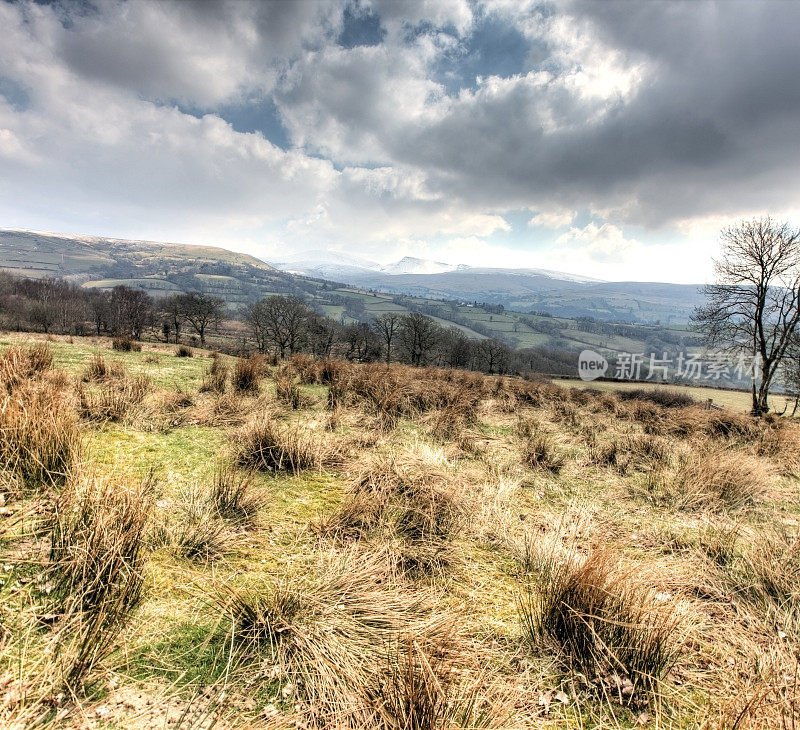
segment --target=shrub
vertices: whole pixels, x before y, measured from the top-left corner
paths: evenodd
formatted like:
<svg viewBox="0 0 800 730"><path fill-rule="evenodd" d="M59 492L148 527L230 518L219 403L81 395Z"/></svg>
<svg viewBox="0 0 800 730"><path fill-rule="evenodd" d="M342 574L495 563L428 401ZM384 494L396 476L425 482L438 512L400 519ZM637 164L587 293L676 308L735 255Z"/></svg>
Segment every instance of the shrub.
<svg viewBox="0 0 800 730"><path fill-rule="evenodd" d="M248 470L242 471L227 461L221 461L215 469L211 482L209 500L215 512L224 519L242 522L252 519L259 510L265 504L265 500L253 494L254 473Z"/></svg>
<svg viewBox="0 0 800 730"><path fill-rule="evenodd" d="M143 546L144 531L150 514L152 483L148 480L134 487L113 484L93 474L70 481L58 501L53 519L49 571L53 586L49 598L51 611L58 617L62 631L70 637L68 667L65 672L65 683L74 687L112 650L118 632L142 600L144 585L143 569L145 561Z"/></svg>
<svg viewBox="0 0 800 730"><path fill-rule="evenodd" d="M571 670L584 675L588 681L601 686L606 694L625 703L629 702L637 689L652 690L673 664L678 652L674 638L678 624L670 607L658 604L650 592L635 585L626 574L618 572L609 552L595 550L585 557L574 554L564 555L553 549L545 558L538 578L524 586L518 605L524 636L531 646L539 646L543 641L555 645Z"/></svg>
<svg viewBox="0 0 800 730"><path fill-rule="evenodd" d="M544 431L536 431L525 439L522 452L522 460L528 466L549 471L553 473L559 473L564 466L565 458L558 450L552 437Z"/></svg>
<svg viewBox="0 0 800 730"><path fill-rule="evenodd" d="M115 337L112 341L112 349L117 351L126 352L139 352L143 349L141 343L133 341L130 337Z"/></svg>
<svg viewBox="0 0 800 730"><path fill-rule="evenodd" d="M179 345L176 350L175 355L182 358L189 358L194 356L194 352L190 347L183 345Z"/></svg>
<svg viewBox="0 0 800 730"><path fill-rule="evenodd" d="M29 491L38 491L63 485L73 471L82 453L83 440L74 414L62 393L51 384L30 384L18 387L14 394L5 396L0 402L0 452L6 469L19 478L25 489Z"/></svg>
<svg viewBox="0 0 800 730"><path fill-rule="evenodd" d="M298 424L283 424L276 420L269 414L264 413L255 417L238 432L235 441L237 450L236 463L241 467L260 470L275 471L291 471L298 474L302 470L320 468L329 450L315 432Z"/></svg>
<svg viewBox="0 0 800 730"><path fill-rule="evenodd" d="M39 343L27 347L17 346L11 346L5 351L0 359L0 382L9 393L16 387L32 379L51 369L53 364L53 354L49 344Z"/></svg>
<svg viewBox="0 0 800 730"><path fill-rule="evenodd" d="M240 358L237 362L232 375L232 384L235 392L244 394L253 393L258 391L259 383L263 373L263 364L260 358L251 356L247 358Z"/></svg>

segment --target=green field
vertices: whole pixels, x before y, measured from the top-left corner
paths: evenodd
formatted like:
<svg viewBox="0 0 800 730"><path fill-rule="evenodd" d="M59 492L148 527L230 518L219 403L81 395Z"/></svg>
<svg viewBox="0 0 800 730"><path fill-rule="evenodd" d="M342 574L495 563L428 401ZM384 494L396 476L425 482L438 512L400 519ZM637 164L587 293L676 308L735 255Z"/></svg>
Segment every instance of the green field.
<svg viewBox="0 0 800 730"><path fill-rule="evenodd" d="M418 706L420 685L439 703L434 728L696 728L743 711L756 727L777 727L790 710L794 648L800 640L800 606L792 544L800 519L800 427L787 419L756 421L734 410L672 409L611 398L609 392L631 384L596 383L597 397L577 394L575 380L552 385L466 373L342 363L335 408L312 360L259 371L256 390L241 394L223 377L224 392L199 389L213 362L206 351L179 359L171 346L146 344L141 352L115 353L108 340L3 334L0 338L0 448L40 449L41 440L18 435L31 423L62 428L81 444L66 470L31 479L23 461L7 460L2 475L0 530L2 726L66 728L365 728L387 730L369 711L379 708L397 725L399 696ZM141 576L142 593L128 616L94 634L80 634L73 604L51 586L68 565L83 565L97 543L108 557L127 534L117 519L131 493L142 511L136 572L115 572L107 602L131 575ZM568 632L591 626L594 658L626 663L614 673L580 655L569 637L547 628L542 600L565 575L589 592L597 579L608 601L582 603L581 591L563 596ZM15 380L10 348L45 342L55 358L52 366ZM243 511L223 512L217 488L219 470L245 481ZM247 464L260 443L296 456L294 461ZM97 378L88 369L95 357L122 365ZM71 540L70 561L49 549L55 538ZM640 648L653 641L663 642L664 666ZM125 401L110 417L104 410L103 394ZM771 701L747 704L752 681ZM95 660L77 652L88 641Z"/></svg>
<svg viewBox="0 0 800 730"><path fill-rule="evenodd" d="M752 405L752 399L749 392L724 388L715 388L676 384L664 384L641 382L622 382L596 381L588 384L576 379L554 378L553 381L561 386L610 392L659 388L684 393L692 397L700 403L704 403L710 399L717 405L743 412L750 412ZM770 408L774 412L783 412L788 401L790 413L794 399L778 395L771 395L769 399Z"/></svg>
<svg viewBox="0 0 800 730"><path fill-rule="evenodd" d="M332 320L349 324L357 323L387 312L424 311L444 327L454 327L471 339L496 338L514 348L541 348L575 351L590 347L610 357L618 352L649 353L652 345L659 351L690 335L680 326L634 326L624 337L609 331L601 334L582 329L578 321L563 317L551 317L420 297L383 294L300 277L276 270L251 256L211 247L166 244L93 238L73 239L50 235L0 231L0 270L30 277L67 277L87 288L107 290L119 285L140 287L156 298L195 289L223 298L233 312L242 310L248 303L272 294L301 295ZM605 310L598 308L597 315L601 320ZM660 337L671 341L661 345Z"/></svg>

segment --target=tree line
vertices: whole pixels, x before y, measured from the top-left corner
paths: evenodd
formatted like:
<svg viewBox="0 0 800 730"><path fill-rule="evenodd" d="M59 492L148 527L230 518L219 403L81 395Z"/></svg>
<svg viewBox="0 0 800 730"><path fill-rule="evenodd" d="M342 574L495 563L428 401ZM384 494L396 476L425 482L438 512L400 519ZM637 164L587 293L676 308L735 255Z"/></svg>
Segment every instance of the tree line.
<svg viewBox="0 0 800 730"><path fill-rule="evenodd" d="M0 272L0 327L20 331L37 331L49 334L112 336L205 346L213 335L214 347L233 353L255 351L284 358L300 352L323 357L333 356L359 362L381 361L478 370L492 374L529 371L568 374L574 373L574 353L538 350L516 351L495 338L471 339L457 326L443 326L431 316L418 312L388 312L361 323L342 324L327 317L299 296L269 295L235 313L228 312L222 298L194 290L156 299L141 289L120 285L109 290L85 289L63 280L22 278Z"/></svg>
<svg viewBox="0 0 800 730"><path fill-rule="evenodd" d="M742 221L721 231L721 256L714 261L715 281L704 288L706 303L695 311L693 318L694 326L703 333L707 346L720 352L747 354L752 358L751 391L753 415L763 415L769 411L768 395L780 373L789 393L795 394L795 412L800 401L800 229L767 216Z"/></svg>

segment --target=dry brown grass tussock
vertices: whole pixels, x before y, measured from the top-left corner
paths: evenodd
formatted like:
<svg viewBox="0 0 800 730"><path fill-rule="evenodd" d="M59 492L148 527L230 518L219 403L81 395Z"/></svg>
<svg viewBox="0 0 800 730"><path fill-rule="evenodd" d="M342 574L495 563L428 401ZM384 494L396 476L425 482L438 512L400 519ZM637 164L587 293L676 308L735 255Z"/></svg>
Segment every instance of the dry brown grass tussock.
<svg viewBox="0 0 800 730"><path fill-rule="evenodd" d="M66 393L49 382L33 383L16 386L14 393L3 396L0 400L0 453L6 470L18 477L25 490L32 492L45 491L63 485L73 472L83 452L83 438L71 403Z"/></svg>
<svg viewBox="0 0 800 730"><path fill-rule="evenodd" d="M556 647L570 672L581 677L610 700L628 704L637 702L640 692L654 690L673 664L678 652L677 635L679 624L674 607L659 601L652 590L637 584L630 574L620 570L616 558L606 550L593 550L586 556L555 550L539 556L538 571L533 580L523 584L519 602L519 612L525 638L531 647L540 647L544 642Z"/></svg>
<svg viewBox="0 0 800 730"><path fill-rule="evenodd" d="M56 653L63 666L63 681L74 689L90 674L94 667L113 651L120 631L142 600L145 582L144 569L145 559L144 538L152 503L153 485L150 479L136 485L117 484L97 475L83 474L70 481L59 498L52 521L49 576L52 582L52 590L48 598L49 613L54 616L59 634Z"/></svg>
<svg viewBox="0 0 800 730"><path fill-rule="evenodd" d="M432 572L448 562L450 545L468 524L471 510L469 493L464 483L457 479L440 463L413 453L390 459L375 459L367 462L348 487L346 497L337 511L317 521L315 528L319 534L345 540L376 538L392 545L403 567L411 572Z"/></svg>
<svg viewBox="0 0 800 730"><path fill-rule="evenodd" d="M743 453L725 449L704 449L693 453L683 459L669 479L667 489L676 507L684 509L736 510L752 504L767 490L771 477L770 469L761 460Z"/></svg>
<svg viewBox="0 0 800 730"><path fill-rule="evenodd" d="M39 377L53 368L53 353L49 345L45 343L38 343L28 346L12 346L6 349L0 358L0 387L11 393L17 386Z"/></svg>
<svg viewBox="0 0 800 730"><path fill-rule="evenodd" d="M82 417L91 421L100 421L119 422L125 419L133 408L141 404L151 387L150 380L144 376L128 376L124 372L120 375L105 378L95 385L87 386L79 381L76 386L79 404L79 412Z"/></svg>
<svg viewBox="0 0 800 730"><path fill-rule="evenodd" d="M325 464L336 460L337 451L323 433L299 422L289 423L281 422L268 412L263 412L252 417L235 435L236 463L241 467L269 471L290 471L296 473L308 469L319 469Z"/></svg>
<svg viewBox="0 0 800 730"><path fill-rule="evenodd" d="M242 588L221 584L210 600L229 620L227 631L242 654L275 667L270 674L280 678L286 694L292 698L306 725L311 727L368 728L386 727L379 698L374 695L375 679L386 664L387 647L395 646L403 633L412 632L425 644L443 643L450 629L451 619L433 611L430 601L418 592L411 592L385 577L382 556L347 551L328 554L312 574L301 577L296 572L288 573L271 585L254 585Z"/></svg>

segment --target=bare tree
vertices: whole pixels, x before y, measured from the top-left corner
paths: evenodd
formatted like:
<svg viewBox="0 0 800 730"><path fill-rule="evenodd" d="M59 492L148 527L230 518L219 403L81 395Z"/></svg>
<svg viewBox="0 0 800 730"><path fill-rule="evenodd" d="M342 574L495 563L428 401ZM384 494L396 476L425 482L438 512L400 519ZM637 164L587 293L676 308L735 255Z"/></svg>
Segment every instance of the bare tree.
<svg viewBox="0 0 800 730"><path fill-rule="evenodd" d="M378 336L368 324L364 323L347 326L343 332L343 338L348 347L345 357L349 360L359 362L371 362L379 358L381 354L381 344Z"/></svg>
<svg viewBox="0 0 800 730"><path fill-rule="evenodd" d="M785 355L782 367L783 380L787 396L793 399L793 404L791 417L794 417L800 407L800 331L796 331L793 336Z"/></svg>
<svg viewBox="0 0 800 730"><path fill-rule="evenodd" d="M169 341L170 330L174 335L174 340L175 344L179 344L180 332L184 322L183 303L183 294L172 294L161 301L161 309L165 320L163 330L166 340Z"/></svg>
<svg viewBox="0 0 800 730"><path fill-rule="evenodd" d="M490 374L503 374L507 371L511 353L510 348L506 345L498 340L493 338L488 338L480 341L476 347L476 357L482 365L484 370Z"/></svg>
<svg viewBox="0 0 800 730"><path fill-rule="evenodd" d="M309 323L314 318L314 313L299 297L288 297L272 295L250 305L245 312L245 319L260 351L265 352L271 347L275 348L281 358L299 351L307 331Z"/></svg>
<svg viewBox="0 0 800 730"><path fill-rule="evenodd" d="M205 346L205 338L208 328L217 325L223 320L225 312L225 303L222 298L194 291L177 296L177 307L183 321L188 322L199 336L201 346Z"/></svg>
<svg viewBox="0 0 800 730"><path fill-rule="evenodd" d="M112 289L109 300L110 323L111 331L115 334L131 336L138 340L151 319L153 314L153 300L145 291L128 287L120 284Z"/></svg>
<svg viewBox="0 0 800 730"><path fill-rule="evenodd" d="M103 332L109 331L111 326L111 315L110 292L101 290L92 296L90 307L92 315L96 328L96 332L98 336Z"/></svg>
<svg viewBox="0 0 800 730"><path fill-rule="evenodd" d="M431 317L418 313L411 313L401 317L401 324L398 334L398 340L408 361L415 366L427 365L433 357L435 346L440 335L441 329Z"/></svg>
<svg viewBox="0 0 800 730"><path fill-rule="evenodd" d="M716 282L703 288L708 302L694 312L693 321L704 333L709 346L729 351L748 352L753 358L760 371L752 377L752 414L759 415L768 412L768 396L771 385L800 320L800 230L768 217L738 223L722 231L722 257L714 262Z"/></svg>
<svg viewBox="0 0 800 730"><path fill-rule="evenodd" d="M335 322L323 316L316 314L307 322L307 334L309 348L312 354L321 357L329 357L337 334L338 327Z"/></svg>
<svg viewBox="0 0 800 730"><path fill-rule="evenodd" d="M372 323L372 327L382 342L385 348L386 362L390 363L392 359L392 348L401 325L402 317L398 312L387 312L376 317Z"/></svg>

